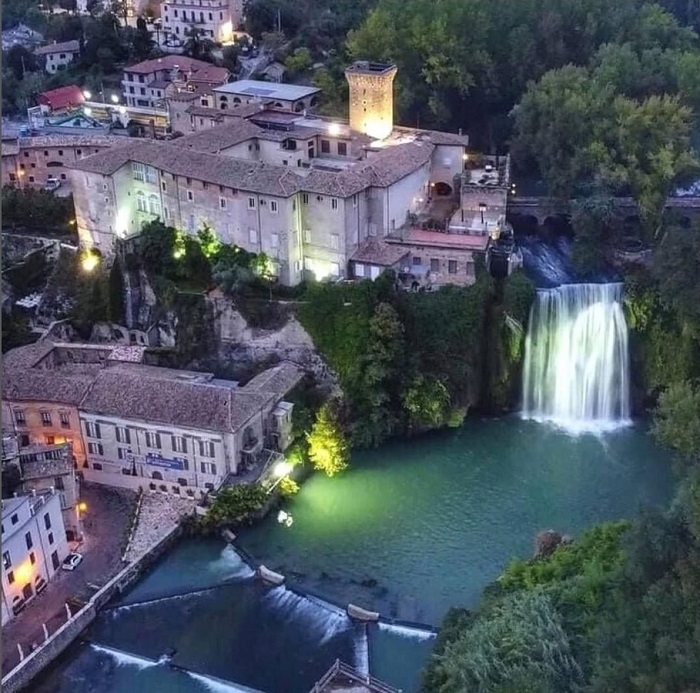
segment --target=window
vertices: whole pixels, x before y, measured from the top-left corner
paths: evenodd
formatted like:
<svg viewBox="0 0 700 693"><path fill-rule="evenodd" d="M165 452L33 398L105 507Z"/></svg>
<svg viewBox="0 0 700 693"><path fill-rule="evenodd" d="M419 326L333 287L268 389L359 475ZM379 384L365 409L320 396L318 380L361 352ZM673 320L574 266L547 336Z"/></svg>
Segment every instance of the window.
<svg viewBox="0 0 700 693"><path fill-rule="evenodd" d="M46 435L45 440L46 445L54 445L55 443L55 436L47 436Z"/></svg>
<svg viewBox="0 0 700 693"><path fill-rule="evenodd" d="M180 486L186 487L188 484L187 480L184 478L178 478L178 482Z"/></svg>
<svg viewBox="0 0 700 693"><path fill-rule="evenodd" d="M144 181L145 179L144 169L144 165L140 163L136 162L132 162L132 175L135 180Z"/></svg>
<svg viewBox="0 0 700 693"><path fill-rule="evenodd" d="M3 559L3 566L6 570L7 569L12 566L12 562L10 552L6 551L2 553Z"/></svg>
<svg viewBox="0 0 700 693"><path fill-rule="evenodd" d="M161 181L161 188L163 192L166 192L166 183L165 181Z"/></svg>
<svg viewBox="0 0 700 693"><path fill-rule="evenodd" d="M93 469L97 471L102 471L103 469L103 467L101 463L95 462L92 465Z"/></svg>
<svg viewBox="0 0 700 693"><path fill-rule="evenodd" d="M58 555L57 551L54 551L51 555L52 567L53 565L54 570L58 570L60 564L59 563Z"/></svg>
<svg viewBox="0 0 700 693"><path fill-rule="evenodd" d="M303 233L304 241L306 243L310 243L311 239L311 233L309 229L305 229Z"/></svg>
<svg viewBox="0 0 700 693"><path fill-rule="evenodd" d="M172 436L172 447L173 451L183 453L187 453L187 442L185 438L180 436Z"/></svg>
<svg viewBox="0 0 700 693"><path fill-rule="evenodd" d="M338 199L336 198L331 198L331 207L333 210L337 210L338 208Z"/></svg>
<svg viewBox="0 0 700 693"><path fill-rule="evenodd" d="M187 200L191 202L193 201L193 191L189 190L187 190Z"/></svg>
<svg viewBox="0 0 700 693"><path fill-rule="evenodd" d="M14 525L18 523L18 517L17 513L14 513L11 517L11 524Z"/></svg>
<svg viewBox="0 0 700 693"><path fill-rule="evenodd" d="M225 210L226 208L226 199L222 197L221 196L219 200L220 208L220 209Z"/></svg>
<svg viewBox="0 0 700 693"><path fill-rule="evenodd" d="M59 156L63 156L63 150L58 150L58 154Z"/></svg>
<svg viewBox="0 0 700 693"><path fill-rule="evenodd" d="M346 156L347 154L347 143L343 142L339 142L338 141L337 146L338 155L342 156Z"/></svg>
<svg viewBox="0 0 700 693"><path fill-rule="evenodd" d="M131 443L130 436L130 430L125 427L115 426L115 430L116 438L117 442L122 443L129 444Z"/></svg>
<svg viewBox="0 0 700 693"><path fill-rule="evenodd" d="M51 413L47 411L42 411L41 414L42 425L46 427L47 426L51 426L52 424Z"/></svg>
<svg viewBox="0 0 700 693"><path fill-rule="evenodd" d="M36 562L36 557L34 552L30 552L30 562L33 566Z"/></svg>
<svg viewBox="0 0 700 693"><path fill-rule="evenodd" d="M44 520L45 528L48 530L52 529L51 528L51 519L49 513L45 513L44 516Z"/></svg>
<svg viewBox="0 0 700 693"><path fill-rule="evenodd" d="M70 414L67 412L60 412L59 414L61 427L64 428L70 428L71 424L70 423Z"/></svg>
<svg viewBox="0 0 700 693"><path fill-rule="evenodd" d="M309 199L307 193L302 193L301 197L302 199L302 203L304 204L308 204Z"/></svg>
<svg viewBox="0 0 700 693"><path fill-rule="evenodd" d="M160 433L146 432L146 445L151 448L157 449L161 449Z"/></svg>
<svg viewBox="0 0 700 693"><path fill-rule="evenodd" d="M194 215L190 214L188 221L188 230L193 233L195 230L196 225L195 223L195 219Z"/></svg>
<svg viewBox="0 0 700 693"><path fill-rule="evenodd" d="M150 213L159 216L160 214L160 203L157 195L153 194L149 196L149 209Z"/></svg>
<svg viewBox="0 0 700 693"><path fill-rule="evenodd" d="M215 455L214 443L210 441L199 441L199 445L200 455L204 457L214 457Z"/></svg>
<svg viewBox="0 0 700 693"><path fill-rule="evenodd" d="M275 233L271 233L271 247L276 248L280 247L279 246L279 234Z"/></svg>
<svg viewBox="0 0 700 693"><path fill-rule="evenodd" d="M54 478L54 486L57 490L61 491L65 490L65 486L64 484L63 477L59 476Z"/></svg>
<svg viewBox="0 0 700 693"><path fill-rule="evenodd" d="M124 461L128 459L127 457L130 452L129 448L118 447L117 452L118 459Z"/></svg>
<svg viewBox="0 0 700 693"><path fill-rule="evenodd" d="M248 197L248 209L255 209L256 207L256 198L254 197Z"/></svg>
<svg viewBox="0 0 700 693"><path fill-rule="evenodd" d="M420 266L422 263L422 258L419 256L413 256L412 259L412 265L415 266Z"/></svg>
<svg viewBox="0 0 700 693"><path fill-rule="evenodd" d="M332 249L338 249L339 245L339 235L337 234L330 234L330 244Z"/></svg>
<svg viewBox="0 0 700 693"><path fill-rule="evenodd" d="M34 183L35 181L35 177L33 176L29 176L29 181L30 183Z"/></svg>
<svg viewBox="0 0 700 693"><path fill-rule="evenodd" d="M93 422L86 422L85 427L87 436L93 438L101 439L101 434L100 425Z"/></svg>
<svg viewBox="0 0 700 693"><path fill-rule="evenodd" d="M257 243L257 231L254 229L249 229L249 241L252 245L253 244Z"/></svg>
<svg viewBox="0 0 700 693"><path fill-rule="evenodd" d="M27 532L25 535L25 539L26 545L28 550L31 550L33 547L33 541L32 537L31 532Z"/></svg>
<svg viewBox="0 0 700 693"><path fill-rule="evenodd" d="M52 532L49 532L49 533L47 536L49 544L52 545L54 542L54 536ZM101 464L100 467L101 469Z"/></svg>
<svg viewBox="0 0 700 693"><path fill-rule="evenodd" d="M448 263L448 273L451 274L456 274L457 272L457 261L455 260L449 260Z"/></svg>
<svg viewBox="0 0 700 693"><path fill-rule="evenodd" d="M143 191L138 191L136 196L137 204L137 211L142 212L146 212L147 208L145 194Z"/></svg>
<svg viewBox="0 0 700 693"><path fill-rule="evenodd" d="M188 471L189 469L189 463L187 459L179 457L175 457L174 460L179 463L180 463L182 469Z"/></svg>
<svg viewBox="0 0 700 693"><path fill-rule="evenodd" d="M13 571L9 571L7 574L7 579L9 584L13 584L15 580L14 574Z"/></svg>
<svg viewBox="0 0 700 693"><path fill-rule="evenodd" d="M103 447L101 443L89 442L88 445L88 453L96 455L103 456Z"/></svg>
<svg viewBox="0 0 700 693"><path fill-rule="evenodd" d="M278 211L278 205L277 201L271 199L270 204L270 212L273 213L277 213Z"/></svg>
<svg viewBox="0 0 700 693"><path fill-rule="evenodd" d="M327 154L331 153L330 152L330 141L328 140L322 139L321 142L321 152Z"/></svg>
<svg viewBox="0 0 700 693"><path fill-rule="evenodd" d="M24 410L15 410L14 412L15 418L15 422L18 424L23 425L26 421L25 414Z"/></svg>
<svg viewBox="0 0 700 693"><path fill-rule="evenodd" d="M217 471L216 470L216 466L214 463L210 463L202 462L200 468L202 474L216 475Z"/></svg>
<svg viewBox="0 0 700 693"><path fill-rule="evenodd" d="M440 260L437 258L431 258L430 261L430 271L435 272L439 272L440 268Z"/></svg>

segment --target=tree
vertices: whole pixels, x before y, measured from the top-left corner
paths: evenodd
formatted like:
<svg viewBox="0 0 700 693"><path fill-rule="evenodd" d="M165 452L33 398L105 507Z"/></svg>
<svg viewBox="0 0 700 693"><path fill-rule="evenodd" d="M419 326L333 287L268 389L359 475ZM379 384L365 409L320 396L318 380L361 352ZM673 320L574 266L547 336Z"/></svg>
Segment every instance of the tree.
<svg viewBox="0 0 700 693"><path fill-rule="evenodd" d="M137 18L136 30L133 37L132 46L135 59L141 61L147 59L150 55L155 45L145 20L142 16Z"/></svg>
<svg viewBox="0 0 700 693"><path fill-rule="evenodd" d="M572 205L571 225L575 236L573 250L574 267L583 275L595 274L604 265L609 246L614 237L615 219L615 206L614 199L603 191L599 191L592 196L575 200Z"/></svg>
<svg viewBox="0 0 700 693"><path fill-rule="evenodd" d="M691 460L700 460L700 386L686 381L671 384L665 391L661 393L657 407L654 412L653 432L661 442L676 450L683 456Z"/></svg>
<svg viewBox="0 0 700 693"><path fill-rule="evenodd" d="M309 456L316 470L322 471L329 476L333 476L347 468L349 461L349 453L347 440L338 420L337 413L329 403L325 403L319 410L316 420L311 430L306 436L309 447Z"/></svg>
<svg viewBox="0 0 700 693"><path fill-rule="evenodd" d="M214 42L205 37L203 31L193 25L191 28L186 30L186 37L183 53L191 58L208 62L214 62L212 51L214 47Z"/></svg>
<svg viewBox="0 0 700 693"><path fill-rule="evenodd" d="M239 58L241 51L239 45L230 45L223 48L222 53L222 59L221 63L232 75L238 73L239 69Z"/></svg>
<svg viewBox="0 0 700 693"><path fill-rule="evenodd" d="M442 381L433 377L426 377L419 373L412 381L402 395L402 401L404 408L408 413L411 427L419 428L424 427L439 427L443 425L449 412L450 395L448 389Z"/></svg>
<svg viewBox="0 0 700 693"><path fill-rule="evenodd" d="M34 54L22 45L18 44L11 47L3 56L3 68L9 68L17 80L22 80L26 72L36 71L38 67L36 58Z"/></svg>
<svg viewBox="0 0 700 693"><path fill-rule="evenodd" d="M123 272L119 259L115 258L109 273L109 321L116 324L123 324L124 316L124 310L125 292Z"/></svg>
<svg viewBox="0 0 700 693"><path fill-rule="evenodd" d="M287 57L284 64L291 76L297 76L306 71L312 66L313 60L310 51L305 47L300 47Z"/></svg>

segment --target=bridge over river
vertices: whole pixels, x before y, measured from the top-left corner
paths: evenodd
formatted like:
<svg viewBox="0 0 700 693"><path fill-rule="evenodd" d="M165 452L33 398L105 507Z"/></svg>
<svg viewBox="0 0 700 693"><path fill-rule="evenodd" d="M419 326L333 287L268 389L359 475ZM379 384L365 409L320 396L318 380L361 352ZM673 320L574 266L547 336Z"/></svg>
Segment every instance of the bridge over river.
<svg viewBox="0 0 700 693"><path fill-rule="evenodd" d="M544 223L547 218L565 216L569 214L566 203L546 197L510 197L508 203L508 214L526 216L536 219L538 224ZM693 219L700 218L700 196L685 196L681 197L669 197L665 208L674 210L689 223ZM634 217L638 215L638 208L636 202L629 197L616 198L616 205L619 215L624 218Z"/></svg>

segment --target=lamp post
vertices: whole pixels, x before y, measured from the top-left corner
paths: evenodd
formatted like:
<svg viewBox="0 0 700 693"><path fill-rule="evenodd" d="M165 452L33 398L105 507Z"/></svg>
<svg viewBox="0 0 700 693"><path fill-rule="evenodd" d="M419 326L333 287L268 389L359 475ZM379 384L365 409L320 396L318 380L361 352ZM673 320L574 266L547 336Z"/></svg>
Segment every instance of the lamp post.
<svg viewBox="0 0 700 693"><path fill-rule="evenodd" d="M484 210L485 210L487 206L485 203L481 202L480 201L479 206L481 216L481 220L482 226L484 223Z"/></svg>
<svg viewBox="0 0 700 693"><path fill-rule="evenodd" d="M80 501L76 506L76 510L78 525L78 539L82 541L82 515L87 509L87 503Z"/></svg>
<svg viewBox="0 0 700 693"><path fill-rule="evenodd" d="M287 477L292 470L292 466L287 460L278 462L273 469L273 475L278 478L273 485L268 489L268 494L271 494L278 484L286 477Z"/></svg>

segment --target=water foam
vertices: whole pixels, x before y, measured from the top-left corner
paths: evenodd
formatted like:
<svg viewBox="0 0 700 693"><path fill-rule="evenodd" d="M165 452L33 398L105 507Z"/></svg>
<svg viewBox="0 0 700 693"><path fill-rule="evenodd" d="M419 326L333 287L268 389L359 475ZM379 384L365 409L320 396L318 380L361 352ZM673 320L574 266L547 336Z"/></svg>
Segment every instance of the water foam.
<svg viewBox="0 0 700 693"><path fill-rule="evenodd" d="M630 425L628 334L622 306L622 284L573 284L539 292L532 308L526 341L523 386L524 396L523 417L549 423L575 434L586 432L602 433Z"/></svg>
<svg viewBox="0 0 700 693"><path fill-rule="evenodd" d="M388 623L380 621L378 624L379 630L404 637L421 641L426 641L435 638L437 634L433 631L417 627L395 624Z"/></svg>
<svg viewBox="0 0 700 693"><path fill-rule="evenodd" d="M134 666L142 670L158 666L162 661L156 662L149 659L131 654L125 652L100 645L94 643L90 643L90 648L97 652L106 654L113 658L119 666Z"/></svg>
<svg viewBox="0 0 700 693"><path fill-rule="evenodd" d="M354 652L355 668L362 676L370 676L369 651L369 641L368 632L366 624L360 624L356 629L356 635L354 641Z"/></svg>
<svg viewBox="0 0 700 693"><path fill-rule="evenodd" d="M187 675L199 683L205 688L212 693L262 693L255 689L224 681L189 671L185 671Z"/></svg>

